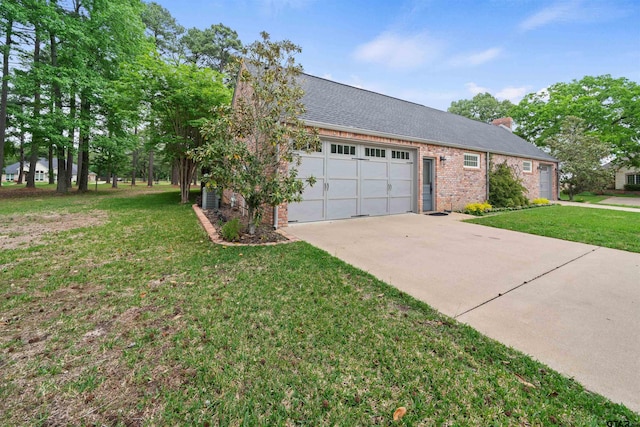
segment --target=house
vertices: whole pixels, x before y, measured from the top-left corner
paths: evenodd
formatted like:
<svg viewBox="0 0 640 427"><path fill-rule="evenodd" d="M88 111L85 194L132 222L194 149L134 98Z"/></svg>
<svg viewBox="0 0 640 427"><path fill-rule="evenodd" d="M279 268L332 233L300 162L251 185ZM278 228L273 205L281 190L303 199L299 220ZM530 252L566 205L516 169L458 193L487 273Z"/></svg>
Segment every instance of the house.
<svg viewBox="0 0 640 427"><path fill-rule="evenodd" d="M507 162L523 181L529 199L543 197L554 201L558 195L557 160L537 147L512 133L510 119L502 120L493 125L483 123L407 101L302 73L298 79L304 94L303 101L306 111L301 117L308 126L317 128L322 142L321 151L310 153L300 152L301 160L298 176L303 179L312 176L316 178L316 184L305 189L302 202L282 205L265 215L263 219L278 227L292 223L342 219L366 216L453 210L462 210L468 203L485 201L488 197L488 172L490 163Z"/></svg>
<svg viewBox="0 0 640 427"><path fill-rule="evenodd" d="M49 166L48 158L39 158L36 164L35 177L35 182L48 182ZM5 166L5 173L2 177L3 182L17 181L18 179L20 168L20 162ZM23 171L23 181L26 180L26 175L29 171L30 165L29 161L25 161ZM57 182L57 166L57 158L54 158L52 162L54 177ZM72 181L75 181L77 176L77 165L73 164L72 171Z"/></svg>
<svg viewBox="0 0 640 427"><path fill-rule="evenodd" d="M615 176L615 184L614 188L617 190L625 190L625 185L636 185L640 186L640 168L621 167L616 169Z"/></svg>

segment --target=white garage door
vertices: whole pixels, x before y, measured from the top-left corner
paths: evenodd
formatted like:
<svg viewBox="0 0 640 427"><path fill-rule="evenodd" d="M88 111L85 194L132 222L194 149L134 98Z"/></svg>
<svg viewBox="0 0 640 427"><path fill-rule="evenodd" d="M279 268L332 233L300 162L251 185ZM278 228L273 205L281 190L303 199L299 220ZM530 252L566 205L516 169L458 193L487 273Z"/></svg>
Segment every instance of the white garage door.
<svg viewBox="0 0 640 427"><path fill-rule="evenodd" d="M414 172L415 168L415 151L343 143L323 142L322 152L301 154L302 160L298 176L302 179L314 176L317 182L314 186L305 188L302 202L289 204L288 213L289 222L305 222L348 218L360 216L368 216L404 213L413 211L413 202L415 198Z"/></svg>

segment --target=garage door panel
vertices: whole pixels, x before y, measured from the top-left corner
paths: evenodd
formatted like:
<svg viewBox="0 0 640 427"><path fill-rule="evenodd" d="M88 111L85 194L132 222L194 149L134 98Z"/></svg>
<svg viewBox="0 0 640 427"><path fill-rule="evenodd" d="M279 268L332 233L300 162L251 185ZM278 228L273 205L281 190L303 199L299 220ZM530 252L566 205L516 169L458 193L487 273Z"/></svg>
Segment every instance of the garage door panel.
<svg viewBox="0 0 640 427"><path fill-rule="evenodd" d="M393 179L399 178L402 179L411 179L412 177L413 163L390 163L390 178Z"/></svg>
<svg viewBox="0 0 640 427"><path fill-rule="evenodd" d="M328 193L328 197L332 199L335 198L357 198L357 179L330 179L329 182Z"/></svg>
<svg viewBox="0 0 640 427"><path fill-rule="evenodd" d="M361 206L361 215L369 215L373 216L380 215L385 215L389 213L388 208L388 200L387 196L382 198L363 198Z"/></svg>
<svg viewBox="0 0 640 427"><path fill-rule="evenodd" d="M387 196L388 188L388 180L363 180L361 185L362 193L362 197L376 197L380 196L385 197Z"/></svg>
<svg viewBox="0 0 640 427"><path fill-rule="evenodd" d="M391 183L391 197L398 196L405 196L410 197L412 189L412 182L405 180L393 180L389 183Z"/></svg>
<svg viewBox="0 0 640 427"><path fill-rule="evenodd" d="M406 197L392 197L390 200L390 214L395 214L411 212L412 202L412 196Z"/></svg>
<svg viewBox="0 0 640 427"><path fill-rule="evenodd" d="M349 218L357 215L357 201L354 197L354 199L331 199L327 200L327 219L340 219Z"/></svg>
<svg viewBox="0 0 640 427"><path fill-rule="evenodd" d="M311 186L309 184L305 184L305 188L302 195L303 200L314 199L319 199L324 198L324 179L320 178L321 179L316 179L315 185Z"/></svg>
<svg viewBox="0 0 640 427"><path fill-rule="evenodd" d="M298 168L298 177L303 178L307 178L311 176L318 177L324 176L324 169L325 159L317 157L303 157L300 165Z"/></svg>
<svg viewBox="0 0 640 427"><path fill-rule="evenodd" d="M349 158L350 159L334 158L329 158L327 165L327 176L330 178L337 177L358 177L357 166L357 160Z"/></svg>
<svg viewBox="0 0 640 427"><path fill-rule="evenodd" d="M376 178L380 178L387 179L388 175L388 162L372 161L361 161L361 175L363 179Z"/></svg>
<svg viewBox="0 0 640 427"><path fill-rule="evenodd" d="M290 222L308 222L324 220L324 208L325 200L303 200L302 202L290 204L288 208L288 217Z"/></svg>

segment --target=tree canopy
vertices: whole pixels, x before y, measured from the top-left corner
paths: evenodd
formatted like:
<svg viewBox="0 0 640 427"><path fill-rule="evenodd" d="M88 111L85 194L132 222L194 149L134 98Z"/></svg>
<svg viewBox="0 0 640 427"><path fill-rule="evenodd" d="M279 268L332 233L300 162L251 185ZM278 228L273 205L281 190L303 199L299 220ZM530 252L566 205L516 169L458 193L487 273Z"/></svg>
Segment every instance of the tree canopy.
<svg viewBox="0 0 640 427"><path fill-rule="evenodd" d="M529 94L516 106L510 112L517 124L516 133L539 146L547 146L550 139L559 134L568 116L577 117L584 120L584 132L600 140L611 144L611 154L615 155L619 163L634 166L640 166L640 85L625 78L613 78L609 74L595 77L587 76L579 80L574 80L568 83L556 83L543 91Z"/></svg>
<svg viewBox="0 0 640 427"><path fill-rule="evenodd" d="M506 117L510 115L510 111L513 105L509 100L500 101L489 93L487 92L475 95L471 100L467 99L463 99L458 101L453 101L447 111L451 113L456 114L475 120L487 123L491 123L495 119Z"/></svg>
<svg viewBox="0 0 640 427"><path fill-rule="evenodd" d="M588 133L586 121L577 117L569 116L563 120L558 133L547 140L547 144L551 150L551 154L560 160L560 181L572 201L574 195L584 191L603 191L613 180L613 169L602 167L603 161L611 152L611 145Z"/></svg>

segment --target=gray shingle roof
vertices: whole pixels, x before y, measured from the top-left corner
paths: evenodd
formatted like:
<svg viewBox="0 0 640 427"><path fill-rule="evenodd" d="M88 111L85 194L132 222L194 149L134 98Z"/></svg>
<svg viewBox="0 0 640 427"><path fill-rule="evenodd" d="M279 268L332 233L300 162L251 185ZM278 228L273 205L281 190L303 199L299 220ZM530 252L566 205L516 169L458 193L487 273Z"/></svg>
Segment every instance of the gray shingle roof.
<svg viewBox="0 0 640 427"><path fill-rule="evenodd" d="M6 173L11 174L19 174L20 163L18 162L6 166L5 169ZM39 158L38 161L43 168L48 169L49 165L48 159L44 158ZM57 158L53 157L53 169L57 171L57 167L58 163ZM72 168L72 175L77 175L77 165L73 163ZM25 165L28 170L29 167L29 159L25 159Z"/></svg>
<svg viewBox="0 0 640 427"><path fill-rule="evenodd" d="M303 100L306 110L303 120L331 125L382 133L412 140L426 140L442 145L466 148L472 150L512 155L549 161L557 161L553 157L523 139L503 128L468 119L464 117L388 96L302 73L298 80L305 93Z"/></svg>

